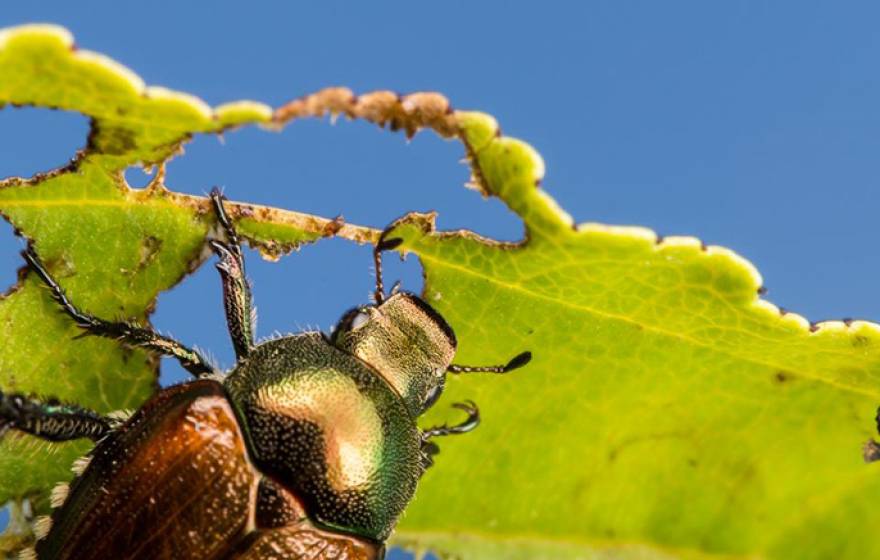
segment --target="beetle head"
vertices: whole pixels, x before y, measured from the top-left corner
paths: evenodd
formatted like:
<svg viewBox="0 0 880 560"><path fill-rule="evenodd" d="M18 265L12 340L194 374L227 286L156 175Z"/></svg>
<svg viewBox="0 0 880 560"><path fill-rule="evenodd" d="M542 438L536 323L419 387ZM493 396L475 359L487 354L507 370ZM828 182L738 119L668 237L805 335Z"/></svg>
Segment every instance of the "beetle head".
<svg viewBox="0 0 880 560"><path fill-rule="evenodd" d="M455 334L444 318L422 299L411 293L399 292L394 288L390 296L386 296L382 279L382 252L396 248L401 245L403 239L386 237L393 226L381 233L373 252L376 274L375 305L357 307L346 313L335 328L331 341L335 346L355 356L373 367L400 395L412 417L419 417L435 403L443 391L446 373L454 374L483 372L504 373L523 366L531 360L531 352L522 352L505 365L489 366L464 366L451 364L457 345Z"/></svg>
<svg viewBox="0 0 880 560"><path fill-rule="evenodd" d="M330 339L335 346L354 355L374 368L399 394L413 417L417 417L433 405L442 392L446 371L450 366L456 350L456 339L454 333L442 316L415 294L400 292L392 295L377 305L362 306L352 309L343 316Z"/></svg>

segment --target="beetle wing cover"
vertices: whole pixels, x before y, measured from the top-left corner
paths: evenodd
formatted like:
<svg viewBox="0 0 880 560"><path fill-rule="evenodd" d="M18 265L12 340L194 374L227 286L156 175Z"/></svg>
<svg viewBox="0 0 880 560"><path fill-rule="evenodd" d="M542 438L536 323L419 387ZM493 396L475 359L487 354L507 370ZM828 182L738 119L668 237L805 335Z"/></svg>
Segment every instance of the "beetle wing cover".
<svg viewBox="0 0 880 560"><path fill-rule="evenodd" d="M301 525L261 532L257 539L242 555L233 557L237 560L303 560L307 559L324 560L380 560L383 556L382 547L357 539L318 530L305 523Z"/></svg>
<svg viewBox="0 0 880 560"><path fill-rule="evenodd" d="M142 408L123 428L95 448L90 466L72 485L68 500L53 514L53 526L46 539L37 543L37 554L41 558L89 560L93 559L224 558L246 530L252 502L259 477L248 461L243 438L234 414L221 386L214 381L199 381L163 390Z"/></svg>

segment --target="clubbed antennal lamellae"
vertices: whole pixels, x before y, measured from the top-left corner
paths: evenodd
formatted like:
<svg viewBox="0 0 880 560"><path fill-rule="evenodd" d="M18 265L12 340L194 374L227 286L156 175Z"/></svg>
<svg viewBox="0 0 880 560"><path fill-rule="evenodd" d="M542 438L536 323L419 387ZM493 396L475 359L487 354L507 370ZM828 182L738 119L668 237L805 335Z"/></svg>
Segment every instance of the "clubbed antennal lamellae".
<svg viewBox="0 0 880 560"><path fill-rule="evenodd" d="M524 366L530 362L532 356L530 351L526 351L516 356L505 365L487 366L465 366L452 364L447 369L448 372L453 374L474 373L489 373L504 374Z"/></svg>

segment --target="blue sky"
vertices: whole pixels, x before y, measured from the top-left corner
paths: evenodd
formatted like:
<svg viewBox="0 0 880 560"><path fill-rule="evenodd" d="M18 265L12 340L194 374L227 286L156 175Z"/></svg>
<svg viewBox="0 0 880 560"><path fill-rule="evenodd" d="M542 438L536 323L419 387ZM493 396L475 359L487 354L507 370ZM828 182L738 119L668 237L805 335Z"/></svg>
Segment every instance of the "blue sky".
<svg viewBox="0 0 880 560"><path fill-rule="evenodd" d="M383 3L298 2L198 3L156 1L146 4L83 1L4 4L0 26L37 21L58 23L71 29L81 47L106 53L139 73L148 83L191 92L214 104L243 97L275 104L329 85L346 85L359 92L380 88L400 91L437 90L448 95L456 107L488 111L498 118L506 134L526 139L542 153L548 167L544 186L577 220L649 226L664 235L690 235L734 249L754 263L763 274L770 301L814 320L847 317L880 320L880 70L879 4L870 2L568 2L531 4L507 2ZM168 184L176 190L202 194L215 184L223 185L229 197L331 216L342 214L351 222L381 227L408 210L438 210L440 228L466 227L502 239L518 239L521 223L500 204L461 187L467 177L460 146L423 133L410 142L362 123L300 122L277 134L249 130L227 134L223 144L213 137L199 137L168 168ZM351 305L367 300L372 281L369 249L331 240L306 248L274 265L247 253L263 333L329 326ZM0 112L0 177L32 174L64 163L85 142L86 119L73 115L7 108ZM223 327L219 285L213 267L204 267L175 290L160 297L154 323L186 342L208 348L227 366L233 358ZM0 285L14 282L20 246L7 224L0 225ZM388 271L411 288L419 287L419 266L413 259ZM132 170L130 180L142 185L144 174ZM165 363L169 380L179 371Z"/></svg>

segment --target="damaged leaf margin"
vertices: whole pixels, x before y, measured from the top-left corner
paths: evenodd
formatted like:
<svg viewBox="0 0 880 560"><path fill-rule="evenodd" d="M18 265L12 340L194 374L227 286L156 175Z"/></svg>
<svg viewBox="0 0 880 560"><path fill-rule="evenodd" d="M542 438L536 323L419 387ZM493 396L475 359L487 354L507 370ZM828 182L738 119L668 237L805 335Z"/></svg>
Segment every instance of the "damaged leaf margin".
<svg viewBox="0 0 880 560"><path fill-rule="evenodd" d="M858 558L880 553L870 535L880 518L871 505L880 495L876 466L862 463L862 445L875 434L874 415L880 402L880 326L861 320L810 322L763 299L762 278L753 265L730 250L681 236L660 237L648 228L577 224L540 188L545 166L539 155L526 143L502 135L495 120L485 114L455 111L437 94L419 94L431 107L416 121L375 116L394 114L392 94L379 92L388 110L375 111L376 99L337 89L296 100L290 114L316 116L331 112L404 130L411 137L422 125L463 140L473 171L472 184L484 194L498 196L525 221L526 240L505 245L469 232L435 232L433 216L414 214L401 220L390 235L404 238L403 250L417 253L426 274L424 297L448 319L461 342L456 359L464 363L499 363L527 348L536 359L513 380L451 378L443 403L473 398L485 413L478 436L444 441L437 469L427 474L393 541L412 550L435 550L445 557L502 558L543 554L557 558ZM449 418L439 406L425 420L426 426ZM471 491L449 492L450 481L466 482Z"/></svg>
<svg viewBox="0 0 880 560"><path fill-rule="evenodd" d="M80 306L99 316L146 321L159 293L177 284L207 257L204 240L213 224L206 199L171 192L164 187L164 164L196 133L219 133L246 124L271 125L273 111L263 104L246 101L225 104L213 109L196 97L162 88L146 86L136 74L105 56L76 48L69 31L53 25L29 25L0 31L0 107L32 106L79 112L92 118L87 145L65 167L29 178L13 177L0 181L0 213L22 235L33 241L45 262ZM0 340L12 340L28 331L28 341L17 345L6 344L0 354L0 383L4 390L55 396L104 412L137 406L156 389L158 361L140 351L119 348L113 341L88 338L67 345L57 343L78 336L77 328L60 316L41 287L21 270L18 284L0 298ZM254 205L230 203L229 210L252 245L273 258L306 242L335 234L363 243L376 235L371 229L304 214ZM79 443L50 445L24 436L10 436L0 443L0 501L42 494L56 481L69 479L68 465L89 446ZM159 167L154 179L146 189L130 189L123 174L131 166ZM91 224L88 233L81 227L84 222Z"/></svg>
<svg viewBox="0 0 880 560"><path fill-rule="evenodd" d="M207 207L202 199L166 191L161 172L147 190L129 190L121 175L127 165L163 163L195 132L212 133L247 123L276 128L296 118L343 114L414 134L422 126L462 140L472 164L474 187L500 198L525 221L526 241L503 245L468 232L437 233L430 216L413 215L396 226L405 250L417 252L426 272L425 298L451 322L462 342L457 360L492 364L528 347L536 360L513 380L474 378L450 380L446 403L463 396L479 401L486 419L477 436L445 442L438 466L428 473L395 538L402 544L483 558L508 558L523 546L522 535L541 534L534 542L553 541L560 558L596 557L643 558L730 556L819 557L826 550L866 552L878 515L869 507L880 495L875 468L861 464L857 447L871 436L880 370L880 326L865 321L810 323L759 298L761 277L751 264L725 248L707 247L691 237L660 237L645 228L577 225L539 188L544 169L539 155L525 143L502 136L494 120L485 114L454 111L441 95L424 93L401 97L387 91L359 96L339 87L299 99L273 112L261 104L243 102L210 109L196 98L144 85L130 71L99 55L73 49L69 33L53 26L30 26L0 32L0 71L19 78L0 84L0 102L80 111L94 118L88 149L64 169L28 180L10 179L0 184L0 212L31 239L76 300L99 315L146 317L159 291L170 288L203 259ZM84 340L75 347L46 351L53 342L76 334L29 279L0 302L0 331L36 333L26 351L0 354L0 380L4 387L75 396L78 402L102 410L136 405L154 389L156 364L141 353L119 350L110 341ZM375 239L377 232L333 220L246 205L233 205L232 212L247 239L275 256L303 242L334 234L362 242ZM36 492L67 476L63 469L34 477L2 478L26 465L70 463L65 457L45 461L48 452L74 456L78 451L19 440L0 452L0 488ZM85 214L102 226L87 239L77 239L75 224ZM450 493L448 482L462 480L481 491ZM35 72L51 58L57 75ZM738 484L734 499L722 491L731 480ZM109 241L104 252L92 243L95 235ZM650 442L650 454L631 451ZM45 378L49 366L65 373ZM730 412L716 403L737 402ZM444 415L438 408L427 421Z"/></svg>

